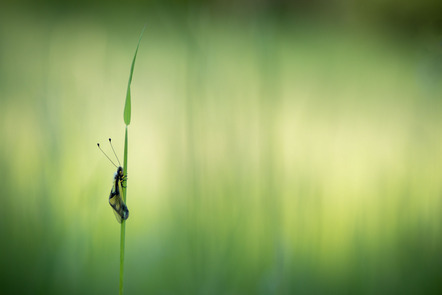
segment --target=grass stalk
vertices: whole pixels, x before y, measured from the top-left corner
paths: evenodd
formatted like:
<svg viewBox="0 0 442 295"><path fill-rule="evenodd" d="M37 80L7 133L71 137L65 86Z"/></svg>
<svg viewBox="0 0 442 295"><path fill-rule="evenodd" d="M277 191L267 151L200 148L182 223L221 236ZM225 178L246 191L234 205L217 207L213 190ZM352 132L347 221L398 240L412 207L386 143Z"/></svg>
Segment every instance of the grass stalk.
<svg viewBox="0 0 442 295"><path fill-rule="evenodd" d="M119 290L119 294L122 295L123 293L123 285L124 269L124 265L125 243L125 228L126 222L124 219L121 224L120 243L120 269ZM126 124L125 133L124 155L124 164L123 162L124 167L123 168L127 176L128 167L127 164L128 139L128 129ZM126 204L127 184L127 178L125 187L122 188L123 200Z"/></svg>
<svg viewBox="0 0 442 295"><path fill-rule="evenodd" d="M124 157L123 167L125 175L128 176L128 163L127 159L128 151L128 127L131 121L131 85L134 67L138 50L145 27L144 28L140 35L139 39L134 56L132 61L128 84L124 109L123 116L124 121L126 126L125 131ZM120 269L119 290L119 294L122 295L123 294L124 270L125 244L125 232L126 222L124 219L121 224L120 241ZM125 185L122 189L123 199L127 206L127 179L126 177Z"/></svg>

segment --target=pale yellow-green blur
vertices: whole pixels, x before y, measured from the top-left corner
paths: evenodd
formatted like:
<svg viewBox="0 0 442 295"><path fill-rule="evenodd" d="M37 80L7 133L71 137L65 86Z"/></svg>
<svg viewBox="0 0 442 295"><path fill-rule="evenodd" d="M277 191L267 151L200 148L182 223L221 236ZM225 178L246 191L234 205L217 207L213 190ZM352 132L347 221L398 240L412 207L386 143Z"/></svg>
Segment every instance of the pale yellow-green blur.
<svg viewBox="0 0 442 295"><path fill-rule="evenodd" d="M224 20L198 16L182 26L170 19L148 23L139 51L132 84L132 117L129 134L127 205L130 213L126 226L125 288L128 294L324 294L331 292L354 294L405 294L420 286L436 291L441 269L442 151L441 50L436 40L420 35L415 43L403 38L394 39L374 27L330 26L306 22L291 22ZM107 294L118 292L119 226L107 201L116 169L96 148L97 141L113 160L108 140L110 136L122 162L124 133L123 108L131 60L144 22L130 21L123 27L88 16L43 18L31 12L4 15L1 19L0 158L3 184L0 231L2 238L2 280L6 293Z"/></svg>

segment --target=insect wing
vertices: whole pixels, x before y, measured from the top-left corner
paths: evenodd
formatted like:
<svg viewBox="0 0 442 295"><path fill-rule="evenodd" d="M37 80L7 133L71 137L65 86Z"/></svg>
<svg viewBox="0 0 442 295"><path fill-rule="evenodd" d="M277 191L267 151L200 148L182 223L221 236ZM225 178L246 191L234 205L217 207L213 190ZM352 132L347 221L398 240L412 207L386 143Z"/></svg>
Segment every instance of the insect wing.
<svg viewBox="0 0 442 295"><path fill-rule="evenodd" d="M129 212L126 205L125 204L120 193L121 190L119 186L121 185L119 181L115 181L114 186L111 191L109 198L109 203L111 207L112 207L117 220L120 223L128 218Z"/></svg>
<svg viewBox="0 0 442 295"><path fill-rule="evenodd" d="M114 209L113 212L116 218L117 222L121 224L122 220L122 219L119 213L118 214L116 210L113 206Z"/></svg>
<svg viewBox="0 0 442 295"><path fill-rule="evenodd" d="M115 186L115 184L110 193L109 199L109 203L112 208L118 222L121 223L121 217L119 214L121 206L121 205L120 201L121 197L119 193L118 188L116 190Z"/></svg>

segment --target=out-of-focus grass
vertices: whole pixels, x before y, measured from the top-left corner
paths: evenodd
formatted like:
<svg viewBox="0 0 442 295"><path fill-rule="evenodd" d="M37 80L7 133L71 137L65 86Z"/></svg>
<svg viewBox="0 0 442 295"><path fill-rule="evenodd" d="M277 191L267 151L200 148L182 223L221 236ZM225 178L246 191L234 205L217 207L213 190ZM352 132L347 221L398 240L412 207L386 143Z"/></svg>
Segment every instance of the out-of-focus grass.
<svg viewBox="0 0 442 295"><path fill-rule="evenodd" d="M126 234L126 289L128 293L179 294L239 294L348 293L361 294L435 292L440 290L441 258L441 112L439 72L429 70L440 51L419 55L419 43L412 46L405 39L392 40L371 30L361 31L301 23L279 24L265 18L252 23L197 17L182 23L160 18L148 25L132 88L133 100L130 158L131 214ZM118 288L118 227L107 201L114 170L96 149L95 143L113 137L117 154L123 151L121 112L130 57L140 24L135 24L128 32L116 29L119 23L132 24L128 18L112 24L86 17L40 18L32 14L2 15L0 22L1 167L3 183L0 232L2 243L2 290L20 293L107 293Z"/></svg>

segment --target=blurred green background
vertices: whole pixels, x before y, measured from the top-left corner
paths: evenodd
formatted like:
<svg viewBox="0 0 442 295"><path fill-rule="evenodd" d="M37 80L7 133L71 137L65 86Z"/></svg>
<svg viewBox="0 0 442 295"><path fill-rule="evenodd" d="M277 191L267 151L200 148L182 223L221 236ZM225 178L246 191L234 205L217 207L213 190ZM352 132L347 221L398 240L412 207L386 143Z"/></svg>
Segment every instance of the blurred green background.
<svg viewBox="0 0 442 295"><path fill-rule="evenodd" d="M142 26L147 25L137 58L132 86L132 122L129 128L128 206L130 213L126 228L125 294L440 294L442 290L442 74L441 1L314 1L175 1L157 2L127 1L123 3L24 1L4 3L0 11L0 113L1 215L0 294L117 294L118 290L120 228L107 201L115 169L96 147L97 141L112 156L107 140L111 136L121 161L123 154L123 108L130 65Z"/></svg>

